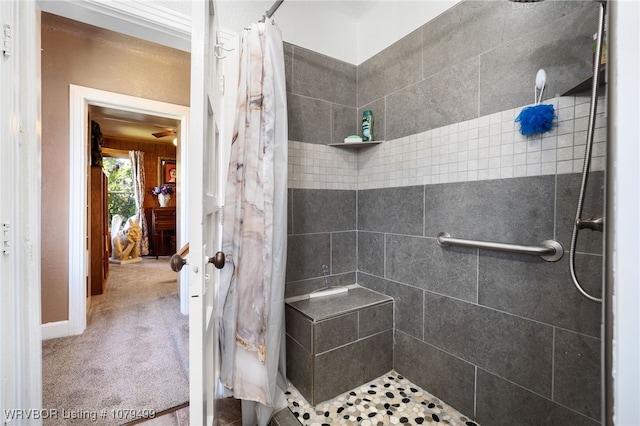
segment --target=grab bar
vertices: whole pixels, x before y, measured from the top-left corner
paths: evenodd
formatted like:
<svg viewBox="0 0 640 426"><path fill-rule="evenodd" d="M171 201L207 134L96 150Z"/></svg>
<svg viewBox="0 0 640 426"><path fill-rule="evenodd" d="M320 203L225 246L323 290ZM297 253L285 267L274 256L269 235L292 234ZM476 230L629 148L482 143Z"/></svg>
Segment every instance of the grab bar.
<svg viewBox="0 0 640 426"><path fill-rule="evenodd" d="M541 243L541 246L527 246L523 245L492 242L473 240L454 238L445 232L440 232L437 237L437 242L441 247L454 246L485 249L492 250L515 253L539 256L546 260L551 262L560 260L564 252L562 245L554 240L546 240Z"/></svg>

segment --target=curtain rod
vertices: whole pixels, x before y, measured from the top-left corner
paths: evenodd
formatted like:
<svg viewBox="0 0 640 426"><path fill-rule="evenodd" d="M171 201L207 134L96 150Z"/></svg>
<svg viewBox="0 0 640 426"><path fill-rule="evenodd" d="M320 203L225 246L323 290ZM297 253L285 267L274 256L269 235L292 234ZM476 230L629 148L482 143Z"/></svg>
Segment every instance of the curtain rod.
<svg viewBox="0 0 640 426"><path fill-rule="evenodd" d="M265 13L260 21L261 22L265 22L266 19L271 17L276 11L284 1L285 0L276 0L271 7Z"/></svg>

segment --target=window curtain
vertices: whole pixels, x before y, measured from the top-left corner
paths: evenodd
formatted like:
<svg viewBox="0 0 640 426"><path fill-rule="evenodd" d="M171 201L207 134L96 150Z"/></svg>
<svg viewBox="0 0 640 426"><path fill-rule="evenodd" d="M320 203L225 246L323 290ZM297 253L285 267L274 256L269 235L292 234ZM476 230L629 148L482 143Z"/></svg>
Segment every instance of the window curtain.
<svg viewBox="0 0 640 426"><path fill-rule="evenodd" d="M148 229L146 219L143 208L144 202L145 175L144 166L144 152L140 151L129 151L129 155L132 167L132 175L134 187L134 197L136 205L136 214L138 218L138 222L141 228L142 236L140 242L140 255L149 255L149 246Z"/></svg>

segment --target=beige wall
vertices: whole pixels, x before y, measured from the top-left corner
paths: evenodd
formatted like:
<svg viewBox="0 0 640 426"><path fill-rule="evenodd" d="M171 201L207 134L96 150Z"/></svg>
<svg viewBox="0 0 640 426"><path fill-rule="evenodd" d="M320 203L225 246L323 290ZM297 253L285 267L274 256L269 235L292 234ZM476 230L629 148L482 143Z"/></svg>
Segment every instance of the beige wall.
<svg viewBox="0 0 640 426"><path fill-rule="evenodd" d="M69 85L72 84L186 106L189 106L190 55L184 52L157 45L52 15L43 12L42 19L42 251L42 323L68 320L68 261L69 145Z"/></svg>

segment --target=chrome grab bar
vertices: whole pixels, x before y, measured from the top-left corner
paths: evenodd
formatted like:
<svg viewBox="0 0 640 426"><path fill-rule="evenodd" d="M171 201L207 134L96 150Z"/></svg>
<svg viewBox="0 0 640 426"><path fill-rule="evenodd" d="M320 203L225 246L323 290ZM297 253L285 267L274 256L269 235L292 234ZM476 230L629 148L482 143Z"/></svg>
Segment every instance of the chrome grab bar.
<svg viewBox="0 0 640 426"><path fill-rule="evenodd" d="M437 242L441 247L456 246L471 248L476 248L507 252L539 256L548 261L557 261L562 258L564 251L561 244L554 240L546 240L541 243L541 246L533 246L483 241L454 238L445 232L440 232L437 237Z"/></svg>

